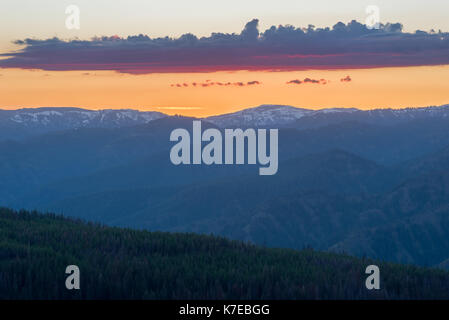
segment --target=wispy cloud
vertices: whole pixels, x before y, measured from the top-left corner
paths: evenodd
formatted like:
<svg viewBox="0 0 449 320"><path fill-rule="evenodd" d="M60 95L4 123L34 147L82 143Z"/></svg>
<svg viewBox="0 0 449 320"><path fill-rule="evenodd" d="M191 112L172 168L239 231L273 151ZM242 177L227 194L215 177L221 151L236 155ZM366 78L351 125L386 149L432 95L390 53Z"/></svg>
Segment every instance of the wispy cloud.
<svg viewBox="0 0 449 320"><path fill-rule="evenodd" d="M298 85L303 84L309 84L307 83L314 84L327 84L329 81L325 79L321 79L317 80L317 79L306 78L302 80L296 79L288 81L287 84L294 84Z"/></svg>
<svg viewBox="0 0 449 320"><path fill-rule="evenodd" d="M200 107L156 107L153 109L164 110L200 110L204 108Z"/></svg>
<svg viewBox="0 0 449 320"><path fill-rule="evenodd" d="M449 33L417 31L413 33L403 33L401 24L382 24L379 29L369 29L364 25L354 21L347 24L339 22L331 28L297 28L293 26L273 26L263 32L259 32L257 19L248 22L240 34L213 33L208 37L199 38L192 34L185 34L178 38L151 38L143 34L121 38L117 36L107 37L97 37L90 40L74 40L66 41L56 38L43 40L33 39L20 40L15 43L25 46L22 50L1 54L5 59L0 60L0 68L14 68L56 70L114 70L119 72L138 74L164 72L203 72L245 70L262 70L266 71L289 70L366 68L449 64Z"/></svg>
<svg viewBox="0 0 449 320"><path fill-rule="evenodd" d="M263 84L259 81L255 81L241 82L217 82L209 80L206 80L206 82L202 83L193 82L189 83L180 83L172 84L169 86L173 87L177 87L179 88L192 86L190 87L201 87L222 86L236 86L240 87L247 86L251 86Z"/></svg>

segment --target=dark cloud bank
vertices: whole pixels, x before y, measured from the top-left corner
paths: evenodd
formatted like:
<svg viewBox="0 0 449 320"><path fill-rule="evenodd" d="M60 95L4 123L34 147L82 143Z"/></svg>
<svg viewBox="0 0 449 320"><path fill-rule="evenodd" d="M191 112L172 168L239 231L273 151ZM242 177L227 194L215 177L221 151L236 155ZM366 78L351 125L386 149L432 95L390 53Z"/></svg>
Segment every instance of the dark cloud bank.
<svg viewBox="0 0 449 320"><path fill-rule="evenodd" d="M208 37L199 38L189 33L175 39L169 37L152 39L146 35L130 36L126 38L112 37L94 38L88 41L77 40L65 41L55 38L45 40L29 39L15 41L24 47L21 51L2 54L6 59L0 60L0 67L51 70L112 70L132 74L163 72L208 72L224 70L261 70L272 71L291 70L365 68L449 64L449 33L417 31L413 33L403 33L401 24L382 24L380 28L371 30L355 21L346 24L339 22L331 28L296 28L292 26L274 26L260 33L258 28L258 20L249 21L240 34L213 33Z"/></svg>

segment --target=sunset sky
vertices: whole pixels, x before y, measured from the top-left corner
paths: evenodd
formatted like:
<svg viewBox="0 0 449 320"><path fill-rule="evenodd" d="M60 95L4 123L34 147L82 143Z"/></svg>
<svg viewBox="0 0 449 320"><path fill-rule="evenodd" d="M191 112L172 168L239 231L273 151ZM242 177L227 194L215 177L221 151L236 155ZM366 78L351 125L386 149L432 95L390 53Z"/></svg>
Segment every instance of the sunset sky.
<svg viewBox="0 0 449 320"><path fill-rule="evenodd" d="M381 108L416 107L449 103L449 0L413 1L390 0L386 1L349 0L345 1L201 1L47 1L3 0L1 4L0 35L0 108L7 109L48 106L73 106L93 109L114 108L130 108L196 116L204 116L229 112L263 104L284 104L315 109L334 107ZM80 8L80 29L67 29L65 8L72 3ZM364 25L368 16L365 10L368 5L378 5L381 29L369 30Z"/></svg>

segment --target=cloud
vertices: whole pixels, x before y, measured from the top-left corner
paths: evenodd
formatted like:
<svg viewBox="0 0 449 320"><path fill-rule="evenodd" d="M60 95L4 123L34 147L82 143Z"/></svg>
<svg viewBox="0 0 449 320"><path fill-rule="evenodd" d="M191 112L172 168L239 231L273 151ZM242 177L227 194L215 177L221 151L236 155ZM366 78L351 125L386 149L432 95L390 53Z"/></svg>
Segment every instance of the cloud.
<svg viewBox="0 0 449 320"><path fill-rule="evenodd" d="M325 79L319 79L319 80L308 78L306 78L302 80L296 79L288 81L287 84L295 84L297 85L310 83L311 84L327 84L329 81Z"/></svg>
<svg viewBox="0 0 449 320"><path fill-rule="evenodd" d="M379 29L369 29L364 25L355 21L346 24L340 22L329 28L316 28L312 26L305 28L299 28L289 25L274 26L260 33L258 26L258 19L248 22L240 34L214 33L207 37L198 37L189 33L176 38L165 37L153 38L143 34L122 38L117 36L105 37L96 37L89 40L75 40L65 41L56 37L44 40L34 39L19 40L14 43L24 46L21 50L0 54L0 68L13 68L55 70L114 70L118 72L138 74L165 72L204 72L245 70L264 71L293 71L316 69L345 69L449 64L449 33L417 31L413 33L403 32L401 23L381 24Z"/></svg>
<svg viewBox="0 0 449 320"><path fill-rule="evenodd" d="M352 80L350 76L349 75L344 78L340 79L341 82L351 82Z"/></svg>
<svg viewBox="0 0 449 320"><path fill-rule="evenodd" d="M312 83L319 84L320 82L320 80L310 79L311 78L306 78L302 81L305 83Z"/></svg>
<svg viewBox="0 0 449 320"><path fill-rule="evenodd" d="M204 108L200 107L155 107L155 109L162 110L200 110Z"/></svg>
<svg viewBox="0 0 449 320"><path fill-rule="evenodd" d="M247 85L257 85L262 84L258 81L251 81L247 82Z"/></svg>
<svg viewBox="0 0 449 320"><path fill-rule="evenodd" d="M180 83L176 84L172 84L169 86L174 87L189 87L190 85L194 87L198 87L196 86L202 87L221 86L239 86L237 87L249 86L258 85L263 84L259 81L255 81L241 82L217 82L210 80L206 80L206 82L202 83L193 82L189 84L188 83L184 83L180 84Z"/></svg>

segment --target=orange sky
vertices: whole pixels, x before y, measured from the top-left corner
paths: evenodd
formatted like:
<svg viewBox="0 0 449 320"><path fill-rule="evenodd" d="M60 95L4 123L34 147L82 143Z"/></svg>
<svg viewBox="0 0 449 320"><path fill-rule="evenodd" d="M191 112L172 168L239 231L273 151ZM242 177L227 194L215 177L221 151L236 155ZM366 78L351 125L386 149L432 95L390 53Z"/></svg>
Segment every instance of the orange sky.
<svg viewBox="0 0 449 320"><path fill-rule="evenodd" d="M233 72L157 74L137 75L121 74L110 71L60 71L52 72L36 70L0 69L0 109L14 109L23 107L66 106L82 107L92 109L115 108L130 108L144 110L154 110L170 114L180 114L192 116L205 116L230 112L262 104L284 104L315 109L331 107L356 107L361 109L390 107L394 108L449 104L449 66L438 66L434 67L411 67L329 71L323 70L314 70L298 72L249 72L245 71ZM193 83L204 83L208 82L241 82L258 81L262 84L250 86L223 86L171 87L172 84ZM287 85L287 81L306 78L330 80L327 85L313 84ZM352 78L352 82L340 82L347 74Z"/></svg>

